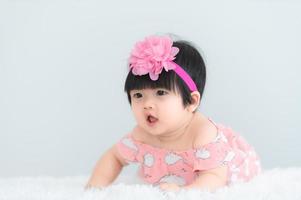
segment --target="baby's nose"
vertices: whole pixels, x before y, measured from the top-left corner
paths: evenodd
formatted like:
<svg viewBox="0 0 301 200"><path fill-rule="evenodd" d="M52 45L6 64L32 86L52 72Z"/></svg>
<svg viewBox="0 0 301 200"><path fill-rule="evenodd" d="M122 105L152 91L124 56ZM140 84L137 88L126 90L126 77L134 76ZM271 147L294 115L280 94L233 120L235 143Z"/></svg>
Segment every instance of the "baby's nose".
<svg viewBox="0 0 301 200"><path fill-rule="evenodd" d="M154 107L154 103L150 100L146 100L144 104L144 109L153 109Z"/></svg>
<svg viewBox="0 0 301 200"><path fill-rule="evenodd" d="M151 106L144 106L144 109L153 109L153 106L149 105Z"/></svg>

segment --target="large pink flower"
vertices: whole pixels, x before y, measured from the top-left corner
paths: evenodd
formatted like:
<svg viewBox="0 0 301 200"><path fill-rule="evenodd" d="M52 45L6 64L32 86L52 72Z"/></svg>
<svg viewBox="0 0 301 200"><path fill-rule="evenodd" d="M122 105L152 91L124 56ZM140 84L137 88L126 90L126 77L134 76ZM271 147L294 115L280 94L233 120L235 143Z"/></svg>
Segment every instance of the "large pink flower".
<svg viewBox="0 0 301 200"><path fill-rule="evenodd" d="M129 66L132 71L133 75L144 75L148 73L152 80L157 80L159 76L163 69L163 68L167 71L175 68L176 67L170 63L175 59L175 55L180 51L177 47L172 47L173 41L167 36L152 36L145 38L145 40L136 43L131 53L129 60L130 66Z"/></svg>

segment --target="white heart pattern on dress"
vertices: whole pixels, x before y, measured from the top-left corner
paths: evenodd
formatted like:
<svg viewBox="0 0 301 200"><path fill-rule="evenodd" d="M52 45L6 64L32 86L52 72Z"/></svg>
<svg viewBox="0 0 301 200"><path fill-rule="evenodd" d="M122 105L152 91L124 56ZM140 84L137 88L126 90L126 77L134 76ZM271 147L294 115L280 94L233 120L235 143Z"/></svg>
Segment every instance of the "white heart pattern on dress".
<svg viewBox="0 0 301 200"><path fill-rule="evenodd" d="M153 166L155 160L153 155L149 153L148 153L144 155L144 166L145 164L148 168L149 167Z"/></svg>
<svg viewBox="0 0 301 200"><path fill-rule="evenodd" d="M201 149L197 150L196 154L195 154L197 158L204 159L208 159L210 156L210 152L205 149Z"/></svg>
<svg viewBox="0 0 301 200"><path fill-rule="evenodd" d="M231 152L228 152L224 160L224 162L228 162L232 161L235 156L235 153L233 151L229 151Z"/></svg>
<svg viewBox="0 0 301 200"><path fill-rule="evenodd" d="M178 161L183 159L183 158L173 153L168 153L165 157L165 163L169 165L171 165L177 162Z"/></svg>

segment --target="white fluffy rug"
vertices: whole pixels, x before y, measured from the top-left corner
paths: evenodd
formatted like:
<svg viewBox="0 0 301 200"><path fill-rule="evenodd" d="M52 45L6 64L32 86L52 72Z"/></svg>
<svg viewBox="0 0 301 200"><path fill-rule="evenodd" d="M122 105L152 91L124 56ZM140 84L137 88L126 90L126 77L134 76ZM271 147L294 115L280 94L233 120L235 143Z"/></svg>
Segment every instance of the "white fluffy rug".
<svg viewBox="0 0 301 200"><path fill-rule="evenodd" d="M221 189L213 193L197 190L182 190L178 192L164 192L157 188L152 186L139 183L135 180L128 176L122 176L111 186L103 190L96 190L84 191L83 188L87 180L88 176L64 177L59 178L49 177L29 177L7 178L0 178L0 200L82 200L123 199L127 199L131 200L140 199L146 200L150 199L159 200L167 200L171 199L182 200L192 199L203 200L219 200L223 199L236 200L251 200L260 199L264 200L275 199L301 200L301 168L290 168L286 169L274 169L266 171L262 174L251 181L243 184L239 184L226 188Z"/></svg>

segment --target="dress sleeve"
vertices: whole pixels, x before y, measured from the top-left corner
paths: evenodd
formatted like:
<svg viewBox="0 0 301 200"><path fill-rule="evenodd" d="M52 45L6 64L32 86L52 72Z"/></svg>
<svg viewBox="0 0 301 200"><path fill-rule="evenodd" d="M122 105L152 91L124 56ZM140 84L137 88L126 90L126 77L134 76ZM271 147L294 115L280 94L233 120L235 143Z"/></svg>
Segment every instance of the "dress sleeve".
<svg viewBox="0 0 301 200"><path fill-rule="evenodd" d="M193 171L200 171L213 169L219 167L223 165L227 165L235 156L235 154L232 150L228 143L220 140L221 141L218 141L207 144L195 149L194 154L194 158Z"/></svg>
<svg viewBox="0 0 301 200"><path fill-rule="evenodd" d="M138 146L133 140L130 135L127 135L121 139L116 145L119 153L128 163L131 162L137 162L137 157L139 150Z"/></svg>

